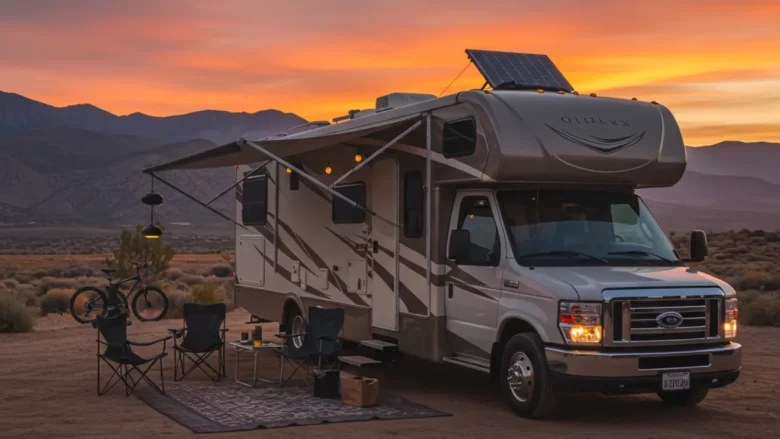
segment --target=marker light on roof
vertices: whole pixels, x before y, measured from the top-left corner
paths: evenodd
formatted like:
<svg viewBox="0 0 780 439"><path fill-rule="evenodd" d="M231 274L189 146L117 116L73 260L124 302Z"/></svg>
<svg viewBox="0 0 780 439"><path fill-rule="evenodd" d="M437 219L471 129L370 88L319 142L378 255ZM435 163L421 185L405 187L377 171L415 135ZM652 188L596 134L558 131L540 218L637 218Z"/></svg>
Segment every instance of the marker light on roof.
<svg viewBox="0 0 780 439"><path fill-rule="evenodd" d="M358 153L354 157L355 162L359 163L363 161L363 155Z"/></svg>
<svg viewBox="0 0 780 439"><path fill-rule="evenodd" d="M289 167L286 168L286 173L288 174L292 174L292 169Z"/></svg>

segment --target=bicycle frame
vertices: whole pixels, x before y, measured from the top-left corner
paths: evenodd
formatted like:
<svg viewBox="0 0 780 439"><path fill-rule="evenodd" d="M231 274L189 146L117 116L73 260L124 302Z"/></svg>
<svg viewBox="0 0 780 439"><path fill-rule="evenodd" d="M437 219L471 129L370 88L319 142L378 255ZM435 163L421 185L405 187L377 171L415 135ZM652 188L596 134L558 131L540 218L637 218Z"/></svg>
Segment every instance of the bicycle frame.
<svg viewBox="0 0 780 439"><path fill-rule="evenodd" d="M137 287L141 286L140 291L147 286L142 277L139 270L135 275L122 279L116 282L112 282L109 278L109 284L106 289L107 295L107 307L122 305L124 301L118 295L122 294L120 291L121 286L126 283L133 281L136 281L131 287L129 291L125 296L125 299L129 297L135 292Z"/></svg>

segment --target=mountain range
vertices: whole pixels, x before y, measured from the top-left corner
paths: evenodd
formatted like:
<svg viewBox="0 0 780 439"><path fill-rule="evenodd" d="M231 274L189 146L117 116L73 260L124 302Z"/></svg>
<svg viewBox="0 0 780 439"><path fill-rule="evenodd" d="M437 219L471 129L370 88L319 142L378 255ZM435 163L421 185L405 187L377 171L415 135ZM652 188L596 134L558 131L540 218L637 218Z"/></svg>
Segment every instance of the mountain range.
<svg viewBox="0 0 780 439"><path fill-rule="evenodd" d="M254 113L234 113L210 110L168 117L156 117L137 113L119 116L87 104L57 108L16 94L0 92L0 193L0 224L18 224L113 226L148 222L149 211L138 202L149 189L150 180L139 173L145 167L204 150L242 137L257 138L284 131L307 121L296 115L268 109ZM780 229L780 143L746 143L729 141L706 147L688 148L688 169L680 182L672 188L648 189L638 191L666 230L685 231L696 229L719 231L745 228L771 230ZM221 235L232 229L221 218L166 187L155 187L166 201L155 213L164 223L183 222L218 228ZM171 172L167 176L171 182L200 199L209 199L236 180L232 169ZM233 201L226 195L212 206L229 214Z"/></svg>

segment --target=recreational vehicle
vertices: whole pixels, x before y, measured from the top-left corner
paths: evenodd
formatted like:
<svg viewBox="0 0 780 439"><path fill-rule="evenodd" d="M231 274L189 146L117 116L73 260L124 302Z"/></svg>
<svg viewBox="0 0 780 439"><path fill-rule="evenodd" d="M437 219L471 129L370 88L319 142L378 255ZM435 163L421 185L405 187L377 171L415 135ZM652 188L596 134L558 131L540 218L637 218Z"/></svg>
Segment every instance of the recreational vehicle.
<svg viewBox="0 0 780 439"><path fill-rule="evenodd" d="M707 256L706 235L699 231L692 232L690 258L682 259L635 190L673 186L686 169L686 153L680 130L670 110L657 103L577 94L546 56L469 51L469 56L486 79L486 87L443 96L395 93L377 98L375 109L351 112L334 123L316 122L264 140L236 142L145 170L157 179L166 170L236 167L235 218L224 216L236 224L236 272L235 303L260 320L279 321L290 334L302 333L310 306L345 308L344 338L382 351L390 350L436 362L449 363L484 372L501 385L511 407L524 416L546 417L567 392L657 393L668 406L697 405L711 389L734 383L740 372L741 346L733 341L737 333L737 301L734 289L725 282L685 265Z"/></svg>

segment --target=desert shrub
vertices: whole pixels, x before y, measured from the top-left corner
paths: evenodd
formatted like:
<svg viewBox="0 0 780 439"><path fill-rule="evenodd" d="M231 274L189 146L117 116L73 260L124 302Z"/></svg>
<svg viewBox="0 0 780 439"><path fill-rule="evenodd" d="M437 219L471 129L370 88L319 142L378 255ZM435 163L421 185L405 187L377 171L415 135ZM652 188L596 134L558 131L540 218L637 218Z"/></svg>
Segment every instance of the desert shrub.
<svg viewBox="0 0 780 439"><path fill-rule="evenodd" d="M175 252L172 245L161 239L146 239L142 233L143 225L138 225L134 232L127 230L122 230L120 234L119 246L111 252L113 257L106 260L108 267L117 268L119 276L129 276L135 273L133 262L149 264L149 268L146 273L149 281L153 281L159 278L169 267Z"/></svg>
<svg viewBox="0 0 780 439"><path fill-rule="evenodd" d="M209 268L207 274L215 276L221 278L232 277L233 271L233 267L229 265L223 264L218 264Z"/></svg>
<svg viewBox="0 0 780 439"><path fill-rule="evenodd" d="M211 283L206 284L193 286L191 294L193 303L204 304L210 304L221 303L220 298L217 292L217 286Z"/></svg>
<svg viewBox="0 0 780 439"><path fill-rule="evenodd" d="M764 326L780 326L780 295L773 293L756 293L754 294L740 295L739 314L741 322L747 325Z"/></svg>
<svg viewBox="0 0 780 439"><path fill-rule="evenodd" d="M13 299L27 307L38 307L39 303L38 298L32 289L23 287L20 288L3 292Z"/></svg>
<svg viewBox="0 0 780 439"><path fill-rule="evenodd" d="M62 270L62 277L72 278L85 277L91 277L95 275L94 271L91 267L85 266L75 266Z"/></svg>
<svg viewBox="0 0 780 439"><path fill-rule="evenodd" d="M764 236L764 241L768 243L773 243L780 242L780 233L776 232L772 232L765 235Z"/></svg>
<svg viewBox="0 0 780 439"><path fill-rule="evenodd" d="M34 317L28 308L23 304L3 292L0 295L0 332L28 332L33 329L34 321Z"/></svg>
<svg viewBox="0 0 780 439"><path fill-rule="evenodd" d="M29 283L37 278L31 274L27 272L14 273L13 278L20 283L25 284Z"/></svg>
<svg viewBox="0 0 780 439"><path fill-rule="evenodd" d="M169 280L176 280L180 278L186 274L181 270L176 268L171 268L165 271L165 278Z"/></svg>
<svg viewBox="0 0 780 439"><path fill-rule="evenodd" d="M69 313L69 306L71 298L76 290L68 288L51 288L40 300L40 307L42 314L55 313ZM83 306L87 299L85 295L79 295L80 303L76 303L76 310L82 310Z"/></svg>
<svg viewBox="0 0 780 439"><path fill-rule="evenodd" d="M196 275L186 274L178 279L177 282L181 283L188 286L200 285L204 283L205 279L200 275Z"/></svg>
<svg viewBox="0 0 780 439"><path fill-rule="evenodd" d="M38 294L43 295L47 294L49 290L54 289L69 289L76 288L77 283L73 279L61 278L54 278L46 277L40 280L40 284L37 286Z"/></svg>
<svg viewBox="0 0 780 439"><path fill-rule="evenodd" d="M15 279L10 278L8 279L3 279L2 284L6 289L10 290L14 290L19 288L20 286L20 282Z"/></svg>
<svg viewBox="0 0 780 439"><path fill-rule="evenodd" d="M185 303L191 302L191 297L188 292L180 290L165 291L168 299L169 308L165 318L170 319L177 319L183 317L183 307Z"/></svg>

